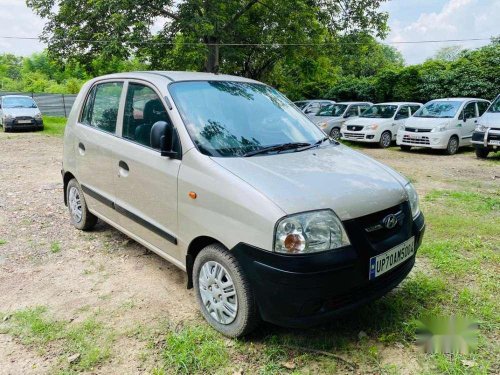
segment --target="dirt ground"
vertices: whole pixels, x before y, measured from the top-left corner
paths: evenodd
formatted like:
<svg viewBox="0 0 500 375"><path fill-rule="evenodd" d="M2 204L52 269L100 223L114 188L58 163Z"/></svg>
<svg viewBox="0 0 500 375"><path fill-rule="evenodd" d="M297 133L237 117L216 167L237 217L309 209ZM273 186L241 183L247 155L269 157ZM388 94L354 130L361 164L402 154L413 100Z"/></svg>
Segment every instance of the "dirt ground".
<svg viewBox="0 0 500 375"><path fill-rule="evenodd" d="M62 139L33 133L8 134L0 133L0 239L7 242L0 246L0 311L6 313L33 306L46 305L56 318L71 321L85 319L88 309L106 311L110 322L118 331L163 318L174 322L201 321L192 290L186 290L186 278L184 273L106 224L100 223L93 232L79 232L70 225L66 207L63 203L61 174ZM484 190L498 191L500 184L500 157L496 156L493 161L478 160L470 150L449 157L435 152L420 151L405 153L396 148L385 150L370 147L361 150L409 177L422 195L435 188L454 188L480 186ZM0 334L0 374L44 373L51 368L54 358L31 351L6 334ZM142 369L137 357L141 344L122 335L114 345L113 359L98 370L102 373L135 373ZM127 309L122 307L132 304L135 308Z"/></svg>

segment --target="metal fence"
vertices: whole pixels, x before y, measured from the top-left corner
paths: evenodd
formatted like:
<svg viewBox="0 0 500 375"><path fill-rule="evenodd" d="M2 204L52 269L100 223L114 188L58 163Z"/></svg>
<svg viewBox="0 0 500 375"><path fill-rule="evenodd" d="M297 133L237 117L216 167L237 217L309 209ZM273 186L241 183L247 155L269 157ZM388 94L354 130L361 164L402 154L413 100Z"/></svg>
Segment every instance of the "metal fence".
<svg viewBox="0 0 500 375"><path fill-rule="evenodd" d="M30 93L12 92L0 91L0 96L9 95L24 95L32 97L34 99L43 115L51 116L66 117L68 116L70 112L75 100L77 95L71 94L59 94L37 93Z"/></svg>

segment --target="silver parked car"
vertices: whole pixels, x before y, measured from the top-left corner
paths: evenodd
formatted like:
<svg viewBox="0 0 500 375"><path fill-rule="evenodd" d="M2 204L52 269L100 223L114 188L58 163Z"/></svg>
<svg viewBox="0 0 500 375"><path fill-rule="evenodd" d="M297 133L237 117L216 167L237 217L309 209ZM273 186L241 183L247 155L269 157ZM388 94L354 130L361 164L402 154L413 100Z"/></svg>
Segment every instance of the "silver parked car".
<svg viewBox="0 0 500 375"><path fill-rule="evenodd" d="M0 124L3 128L4 132L7 132L13 130L29 128L43 130L43 122L42 115L35 101L30 96L12 95L6 95L1 97L0 98Z"/></svg>
<svg viewBox="0 0 500 375"><path fill-rule="evenodd" d="M322 108L312 119L324 132L328 134L334 139L340 139L340 130L345 121L349 119L357 118L362 112L374 104L373 103L367 102L339 102L337 103L328 105Z"/></svg>
<svg viewBox="0 0 500 375"><path fill-rule="evenodd" d="M84 85L73 106L65 131L62 175L65 201L72 224L80 230L89 230L101 219L187 272L187 288L193 287L202 314L213 327L227 336L236 337L248 333L262 320L285 326L304 327L323 322L382 296L399 284L412 269L425 227L416 192L408 180L388 167L330 139L279 92L263 83L240 77L204 73L159 71L114 74L93 79Z"/></svg>
<svg viewBox="0 0 500 375"><path fill-rule="evenodd" d="M318 111L327 106L335 103L335 101L329 100L304 100L300 101L297 101L293 103L298 106L306 116L311 117L315 116Z"/></svg>

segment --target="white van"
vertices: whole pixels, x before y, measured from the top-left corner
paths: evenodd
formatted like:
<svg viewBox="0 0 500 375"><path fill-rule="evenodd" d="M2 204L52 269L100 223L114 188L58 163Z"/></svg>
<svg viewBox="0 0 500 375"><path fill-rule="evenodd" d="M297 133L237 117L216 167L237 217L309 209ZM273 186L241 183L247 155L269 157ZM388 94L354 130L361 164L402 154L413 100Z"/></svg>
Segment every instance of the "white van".
<svg viewBox="0 0 500 375"><path fill-rule="evenodd" d="M389 147L396 138L397 132L400 126L417 111L421 108L422 103L406 102L389 102L387 103L381 103L373 105L362 113L358 118L351 120L345 122L341 129L341 139L355 142L378 143L380 147L385 148Z"/></svg>
<svg viewBox="0 0 500 375"><path fill-rule="evenodd" d="M302 101L297 101L293 103L308 117L311 118L315 116L317 112L329 105L334 104L335 104L335 101L329 100L300 100Z"/></svg>
<svg viewBox="0 0 500 375"><path fill-rule="evenodd" d="M412 269L425 227L416 192L408 180L388 167L330 139L280 93L265 84L239 77L202 73L176 72L137 72L110 75L94 79L84 85L74 104L65 130L63 164L64 197L72 224L80 230L89 230L101 219L187 272L187 288L193 287L202 313L210 324L225 335L236 337L248 333L262 320L285 326L304 327L330 320L335 316L382 296L401 282Z"/></svg>
<svg viewBox="0 0 500 375"><path fill-rule="evenodd" d="M397 144L403 150L408 151L413 147L425 147L435 149L441 149L450 155L455 154L459 147L471 145L472 134L477 125L478 119L486 110L490 103L488 100L473 98L445 98L430 101L400 128L397 135Z"/></svg>

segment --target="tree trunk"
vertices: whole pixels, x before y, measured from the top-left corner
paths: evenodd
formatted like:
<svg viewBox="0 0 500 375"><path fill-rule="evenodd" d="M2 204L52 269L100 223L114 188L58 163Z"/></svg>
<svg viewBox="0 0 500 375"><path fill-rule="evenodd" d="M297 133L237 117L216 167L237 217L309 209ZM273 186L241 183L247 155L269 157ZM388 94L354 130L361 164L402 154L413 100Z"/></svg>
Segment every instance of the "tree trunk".
<svg viewBox="0 0 500 375"><path fill-rule="evenodd" d="M205 65L205 71L212 73L218 73L219 67L219 49L218 38L213 37L206 38L208 50L208 54Z"/></svg>

